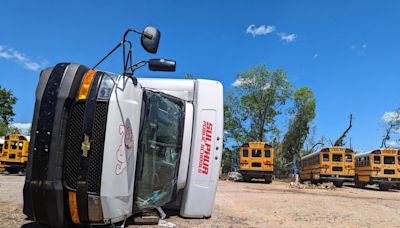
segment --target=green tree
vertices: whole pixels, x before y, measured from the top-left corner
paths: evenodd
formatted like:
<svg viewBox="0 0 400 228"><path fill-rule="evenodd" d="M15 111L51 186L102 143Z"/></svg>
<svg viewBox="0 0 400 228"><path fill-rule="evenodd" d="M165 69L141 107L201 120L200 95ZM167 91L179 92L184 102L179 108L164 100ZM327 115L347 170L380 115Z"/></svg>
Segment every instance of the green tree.
<svg viewBox="0 0 400 228"><path fill-rule="evenodd" d="M15 115L13 108L17 101L17 98L14 96L12 91L4 88L3 89L0 85L0 117L3 122L7 125L13 120L13 118Z"/></svg>
<svg viewBox="0 0 400 228"><path fill-rule="evenodd" d="M0 136L4 136L8 135L8 133L9 129L8 126L4 121L0 120Z"/></svg>
<svg viewBox="0 0 400 228"><path fill-rule="evenodd" d="M223 162L223 171L227 173L227 170L232 171L233 167L233 161L235 158L238 162L239 151L239 147L244 143L246 133L246 129L243 126L242 119L243 113L241 113L241 108L236 104L239 102L237 98L233 96L231 92L227 92L229 93L225 96L224 105L224 146L225 150L224 151L226 159ZM228 141L230 146L227 146Z"/></svg>
<svg viewBox="0 0 400 228"><path fill-rule="evenodd" d="M282 144L282 149L281 154L284 165L292 163L293 165L293 159L295 155L298 163L300 159L300 153L306 139L309 133L311 121L316 117L315 111L316 103L312 90L306 87L298 89L295 93L294 98L294 107L292 111L293 117L290 122L288 130L284 137ZM287 170L291 170L291 166L287 166Z"/></svg>
<svg viewBox="0 0 400 228"><path fill-rule="evenodd" d="M238 105L241 101L230 92L229 91L225 98L224 105L224 123L225 139L230 139L234 141L235 146L241 146L245 141L246 130L243 125L244 116L243 109Z"/></svg>
<svg viewBox="0 0 400 228"><path fill-rule="evenodd" d="M291 96L292 92L292 87L288 80L286 73L281 68L274 71L269 71L265 65L260 65L243 72L239 72L232 92L232 95L234 102L231 102L230 106L239 110L238 112L241 128L246 128L246 121L248 126L246 132L245 141L266 141L266 132L275 135L278 131L275 125L275 117L282 113L281 108Z"/></svg>
<svg viewBox="0 0 400 228"><path fill-rule="evenodd" d="M21 129L18 128L13 126L9 126L7 135L12 134L21 134Z"/></svg>

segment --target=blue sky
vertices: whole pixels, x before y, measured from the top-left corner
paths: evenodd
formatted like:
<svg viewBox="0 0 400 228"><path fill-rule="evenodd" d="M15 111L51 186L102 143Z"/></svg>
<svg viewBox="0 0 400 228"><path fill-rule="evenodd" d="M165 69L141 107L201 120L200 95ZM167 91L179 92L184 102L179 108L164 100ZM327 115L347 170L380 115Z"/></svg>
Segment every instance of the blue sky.
<svg viewBox="0 0 400 228"><path fill-rule="evenodd" d="M159 51L156 55L147 54L139 46L139 40L134 37L134 59L139 60L158 56L177 60L177 71L173 73L152 73L147 70L138 70L137 77L181 77L188 72L198 77L220 80L227 89L231 88L237 73L259 64L266 64L270 69L283 68L296 88L307 86L314 90L317 101L317 116L314 123L317 128L317 138L322 135L334 141L347 126L349 112L354 114L354 125L349 134L355 149L369 150L379 147L384 130L383 114L399 107L400 43L398 39L400 35L400 2L394 1L252 1L41 1L2 1L0 9L0 85L13 90L19 100L15 108L16 114L15 123L31 123L34 101L34 93L40 69L62 62L78 62L91 67L120 40L123 32L130 26L140 30L149 24L158 27L162 33ZM122 71L119 53L99 68L117 72Z"/></svg>

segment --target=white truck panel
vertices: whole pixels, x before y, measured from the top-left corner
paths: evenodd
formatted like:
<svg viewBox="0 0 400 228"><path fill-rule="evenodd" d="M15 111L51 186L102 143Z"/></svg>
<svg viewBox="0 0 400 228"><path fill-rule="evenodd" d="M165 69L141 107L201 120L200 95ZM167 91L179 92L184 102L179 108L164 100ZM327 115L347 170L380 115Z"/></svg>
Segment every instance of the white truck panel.
<svg viewBox="0 0 400 228"><path fill-rule="evenodd" d="M117 84L114 88L109 103L109 109L107 119L105 142L101 184L101 200L104 220L113 222L114 223L123 220L132 214L133 194L135 174L140 118L143 91L140 85L136 86L127 77L119 77Z"/></svg>
<svg viewBox="0 0 400 228"><path fill-rule="evenodd" d="M185 117L184 126L182 150L181 155L178 174L177 185L177 189L180 190L184 188L186 184L188 170L189 166L189 162L191 149L191 144L193 128L193 104L188 102L187 102L185 106Z"/></svg>
<svg viewBox="0 0 400 228"><path fill-rule="evenodd" d="M189 169L187 182L184 190L180 212L181 216L189 218L201 218L210 217L212 213L219 175L219 169L221 160L223 141L223 89L220 82L208 80L196 80L194 99L194 116L192 144Z"/></svg>
<svg viewBox="0 0 400 228"><path fill-rule="evenodd" d="M193 96L194 86L195 80L175 79L152 78L138 78L138 80L142 87L147 89L154 90L162 91L162 92L167 94L181 99L187 101L193 101Z"/></svg>

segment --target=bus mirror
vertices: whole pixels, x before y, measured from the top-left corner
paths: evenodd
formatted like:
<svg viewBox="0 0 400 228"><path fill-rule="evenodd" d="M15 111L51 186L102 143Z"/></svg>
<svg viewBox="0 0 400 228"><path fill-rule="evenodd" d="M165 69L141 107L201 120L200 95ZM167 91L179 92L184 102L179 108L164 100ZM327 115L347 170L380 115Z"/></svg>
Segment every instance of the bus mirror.
<svg viewBox="0 0 400 228"><path fill-rule="evenodd" d="M162 71L171 72L175 72L176 68L176 62L172 60L162 59L150 59L148 63L150 71Z"/></svg>
<svg viewBox="0 0 400 228"><path fill-rule="evenodd" d="M160 32L157 28L151 27L150 26L145 28L142 35L141 36L141 44L144 49L148 52L153 54L157 53L160 37Z"/></svg>

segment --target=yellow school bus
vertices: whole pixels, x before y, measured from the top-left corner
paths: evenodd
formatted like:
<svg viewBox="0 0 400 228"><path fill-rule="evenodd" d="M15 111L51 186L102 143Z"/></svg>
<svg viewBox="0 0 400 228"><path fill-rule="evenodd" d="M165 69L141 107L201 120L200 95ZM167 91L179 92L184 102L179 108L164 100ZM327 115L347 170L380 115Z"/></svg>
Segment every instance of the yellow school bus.
<svg viewBox="0 0 400 228"><path fill-rule="evenodd" d="M5 137L5 141L3 147L2 154L0 158L0 165L4 166L5 171L7 171L11 174L26 170L25 169L28 158L28 152L29 142L28 138L22 135L16 134L12 134Z"/></svg>
<svg viewBox="0 0 400 228"><path fill-rule="evenodd" d="M353 150L347 148L341 147L332 147L328 148L324 148L317 152L304 156L301 160L301 166L300 177L301 181L310 181L313 183L332 182L337 187L342 187L344 182L353 182L355 174L355 164L354 160L355 154Z"/></svg>
<svg viewBox="0 0 400 228"><path fill-rule="evenodd" d="M371 152L356 155L356 171L355 184L357 187L364 188L367 184L371 185L378 184L380 190L387 190L392 187L398 186L400 183L399 160L398 158L400 154L399 149L391 148L381 148L383 149L378 149Z"/></svg>
<svg viewBox="0 0 400 228"><path fill-rule="evenodd" d="M251 181L252 178L260 178L264 179L266 183L270 184L272 182L272 178L274 169L274 163L273 165L274 157L274 148L270 145L264 142L250 142L243 145L240 149L240 156L239 154L240 160L239 171L242 176L244 181Z"/></svg>
<svg viewBox="0 0 400 228"><path fill-rule="evenodd" d="M3 138L0 138L0 159L2 156L2 152L3 148L4 140ZM0 171L4 171L4 165L1 165L0 163Z"/></svg>

